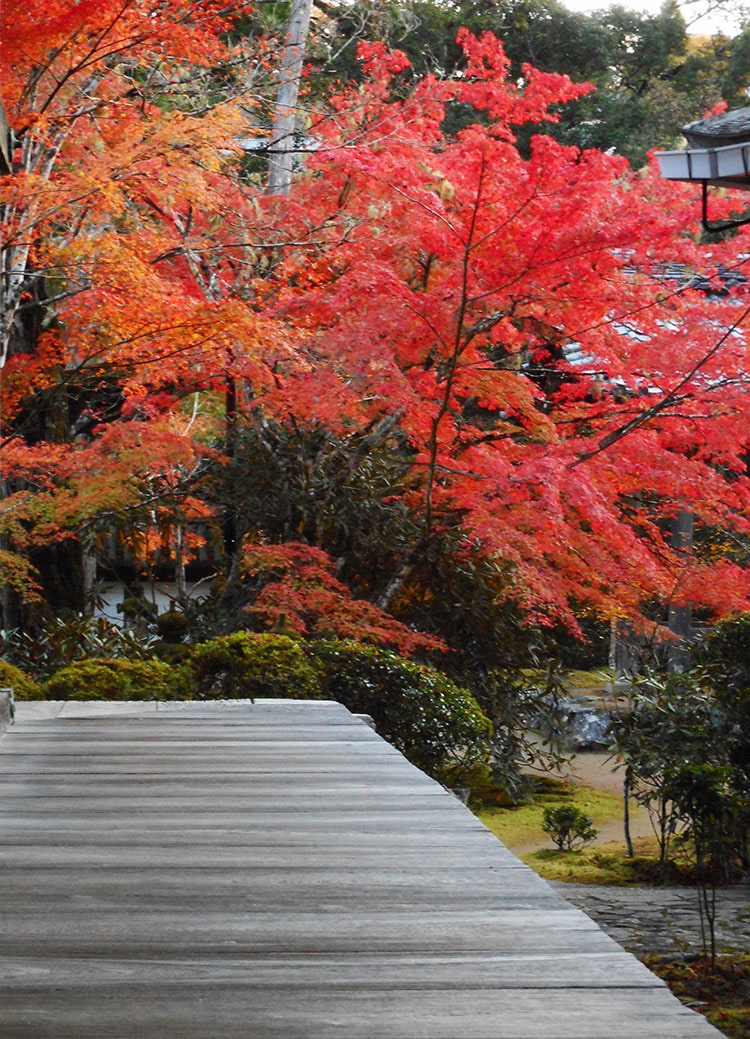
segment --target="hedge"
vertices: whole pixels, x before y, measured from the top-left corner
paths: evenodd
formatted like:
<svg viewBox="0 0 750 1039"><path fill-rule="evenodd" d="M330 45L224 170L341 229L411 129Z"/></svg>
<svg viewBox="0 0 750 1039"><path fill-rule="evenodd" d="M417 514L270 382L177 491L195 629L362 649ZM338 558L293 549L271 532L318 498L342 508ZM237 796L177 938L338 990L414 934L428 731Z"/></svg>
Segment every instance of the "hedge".
<svg viewBox="0 0 750 1039"><path fill-rule="evenodd" d="M94 658L86 660L75 661L58 671L42 685L42 691L49 700L167 700L192 699L194 692L191 673L187 668L175 667L158 660L139 661L120 658Z"/></svg>
<svg viewBox="0 0 750 1039"><path fill-rule="evenodd" d="M19 668L5 660L0 659L0 687L12 687L15 700L39 700L42 696L40 686L33 678Z"/></svg>
<svg viewBox="0 0 750 1039"><path fill-rule="evenodd" d="M297 641L286 636L266 633L238 632L230 635L218 637L194 647L190 661L197 688L196 696L200 699L222 699L268 697L312 699L323 696L315 671Z"/></svg>
<svg viewBox="0 0 750 1039"><path fill-rule="evenodd" d="M486 770L493 727L471 694L453 683L440 671L414 663L385 650L349 641L320 641L303 644L306 652L318 671L322 687L327 696L342 703L353 712L370 714L380 734L400 750L416 765L432 776L452 785L470 781Z"/></svg>

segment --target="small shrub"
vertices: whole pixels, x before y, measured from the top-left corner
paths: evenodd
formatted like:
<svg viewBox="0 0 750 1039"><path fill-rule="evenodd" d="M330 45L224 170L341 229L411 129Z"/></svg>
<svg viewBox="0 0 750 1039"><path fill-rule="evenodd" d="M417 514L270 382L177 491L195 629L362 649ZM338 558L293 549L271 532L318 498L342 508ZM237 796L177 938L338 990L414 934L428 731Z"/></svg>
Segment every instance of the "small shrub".
<svg viewBox="0 0 750 1039"><path fill-rule="evenodd" d="M44 683L43 690L47 698L55 700L168 700L191 699L194 691L191 675L188 669L171 666L159 660L139 661L120 659L104 659L100 658L74 662L59 671Z"/></svg>
<svg viewBox="0 0 750 1039"><path fill-rule="evenodd" d="M13 689L15 699L20 701L25 700L37 700L42 698L42 692L37 682L22 670L5 660L0 660L0 687L9 687Z"/></svg>
<svg viewBox="0 0 750 1039"><path fill-rule="evenodd" d="M561 850L571 850L576 846L582 846L594 840L598 834L597 830L593 828L591 818L581 810L572 805L547 806L544 811L542 829L549 834L554 844Z"/></svg>
<svg viewBox="0 0 750 1039"><path fill-rule="evenodd" d="M154 623L157 615L157 607L154 602L150 602L141 596L131 596L124 599L122 603L118 604L117 611L122 613L127 624L135 624L150 625Z"/></svg>
<svg viewBox="0 0 750 1039"><path fill-rule="evenodd" d="M201 699L224 699L270 697L312 699L321 697L321 689L316 674L297 641L287 636L263 633L238 632L230 635L218 637L193 648L190 662L197 687L197 697Z"/></svg>
<svg viewBox="0 0 750 1039"><path fill-rule="evenodd" d="M305 644L305 650L318 669L324 693L355 712L371 715L380 734L400 750L417 766L448 785L469 785L484 779L487 773L488 745L492 735L492 725L469 692L455 685L441 672L414 663L385 650L349 641L322 641Z"/></svg>
<svg viewBox="0 0 750 1039"><path fill-rule="evenodd" d="M178 610L172 609L158 616L156 620L156 631L163 643L172 644L181 644L188 633L188 620L184 613Z"/></svg>

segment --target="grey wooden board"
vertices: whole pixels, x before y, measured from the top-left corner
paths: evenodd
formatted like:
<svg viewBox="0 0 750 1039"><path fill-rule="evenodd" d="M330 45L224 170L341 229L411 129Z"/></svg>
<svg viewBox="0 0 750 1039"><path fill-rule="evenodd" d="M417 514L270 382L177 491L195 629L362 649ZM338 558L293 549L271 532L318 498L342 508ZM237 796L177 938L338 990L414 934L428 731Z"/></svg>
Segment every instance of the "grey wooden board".
<svg viewBox="0 0 750 1039"><path fill-rule="evenodd" d="M3 1039L360 1039L619 1039L698 1039L719 1035L696 1014L680 1006L659 980L517 860L456 801L338 705L326 703L262 702L255 704L146 705L20 704L17 726L0 739L0 1034Z"/></svg>
<svg viewBox="0 0 750 1039"><path fill-rule="evenodd" d="M6 909L11 909L20 897L25 908L34 909L60 905L63 881L65 896L63 904L95 909L112 907L182 909L189 905L214 911L286 911L312 904L327 910L338 908L356 910L379 902L399 911L424 906L439 909L479 910L560 907L559 896L546 885L537 887L527 884L524 870L503 870L499 884L499 870L468 867L462 870L429 868L405 869L390 865L378 869L368 866L349 871L332 864L315 870L286 866L272 872L262 867L213 868L209 874L180 866L158 869L152 866L121 868L115 873L101 866L81 867L72 874L63 869L27 866L3 870L2 880Z"/></svg>
<svg viewBox="0 0 750 1039"><path fill-rule="evenodd" d="M482 990L370 985L341 988L336 984L315 989L290 987L278 988L213 982L209 979L170 985L148 982L149 1000L142 999L136 985L113 983L102 989L68 987L65 991L45 989L20 994L4 1012L4 1039L59 1039L63 1036L78 1039L220 1039L399 1039L605 1039L614 1035L653 1039L720 1035L696 1019L693 1012L666 1002L663 994L654 990L568 989L508 989ZM39 997L49 991L46 1003Z"/></svg>

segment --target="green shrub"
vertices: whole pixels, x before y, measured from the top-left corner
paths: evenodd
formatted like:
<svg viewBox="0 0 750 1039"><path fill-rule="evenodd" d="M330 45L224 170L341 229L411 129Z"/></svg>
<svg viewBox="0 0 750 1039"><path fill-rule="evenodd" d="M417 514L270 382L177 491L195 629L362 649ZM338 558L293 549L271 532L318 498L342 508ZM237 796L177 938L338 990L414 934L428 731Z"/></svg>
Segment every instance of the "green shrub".
<svg viewBox="0 0 750 1039"><path fill-rule="evenodd" d="M12 687L15 700L37 700L42 698L42 693L40 687L36 681L19 668L4 660L0 659L0 687Z"/></svg>
<svg viewBox="0 0 750 1039"><path fill-rule="evenodd" d="M720 695L739 694L750 695L750 611L737 617L723 621L715 627L698 647L696 655L698 662L706 666L710 677L714 678L717 691Z"/></svg>
<svg viewBox="0 0 750 1039"><path fill-rule="evenodd" d="M286 636L266 633L238 632L197 645L193 650L190 661L197 688L197 697L201 699L223 699L269 697L312 699L321 697L321 689L314 669L308 661L298 642Z"/></svg>
<svg viewBox="0 0 750 1039"><path fill-rule="evenodd" d="M160 641L153 644L151 651L151 657L163 661L173 666L185 664L189 664L192 656L192 647L183 643L172 643Z"/></svg>
<svg viewBox="0 0 750 1039"><path fill-rule="evenodd" d="M99 658L74 662L58 671L43 684L43 691L49 700L168 700L191 699L194 691L190 671L185 668L175 667L158 660L141 661L122 659L106 659Z"/></svg>
<svg viewBox="0 0 750 1039"><path fill-rule="evenodd" d="M184 613L175 609L170 609L156 618L155 624L157 633L163 642L169 644L177 644L182 643L188 632L188 620Z"/></svg>
<svg viewBox="0 0 750 1039"><path fill-rule="evenodd" d="M72 662L95 658L144 660L149 657L153 637L141 635L133 630L120 628L104 617L92 617L81 614L66 613L64 617L54 618L32 634L25 632L12 635L7 639L7 654L20 666L41 681L51 676Z"/></svg>
<svg viewBox="0 0 750 1039"><path fill-rule="evenodd" d="M469 784L487 770L488 747L492 734L492 725L469 692L455 685L439 671L413 663L388 651L349 641L322 641L305 643L305 651L318 670L324 693L354 712L371 714L380 734L405 754L411 761L430 775L450 785Z"/></svg>
<svg viewBox="0 0 750 1039"><path fill-rule="evenodd" d="M580 809L572 805L559 805L555 806L547 806L544 810L542 829L549 834L554 844L561 850L571 850L576 846L582 846L594 840L599 832L593 828L591 818Z"/></svg>

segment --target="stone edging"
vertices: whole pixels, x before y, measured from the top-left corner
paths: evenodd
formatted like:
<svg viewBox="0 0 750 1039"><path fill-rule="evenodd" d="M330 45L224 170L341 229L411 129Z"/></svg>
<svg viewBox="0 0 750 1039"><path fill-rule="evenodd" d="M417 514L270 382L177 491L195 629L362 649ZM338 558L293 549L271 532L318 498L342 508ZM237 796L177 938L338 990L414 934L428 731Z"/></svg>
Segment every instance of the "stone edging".
<svg viewBox="0 0 750 1039"><path fill-rule="evenodd" d="M5 687L0 689L0 735L6 731L13 722L15 714L15 702L13 696L13 689Z"/></svg>

